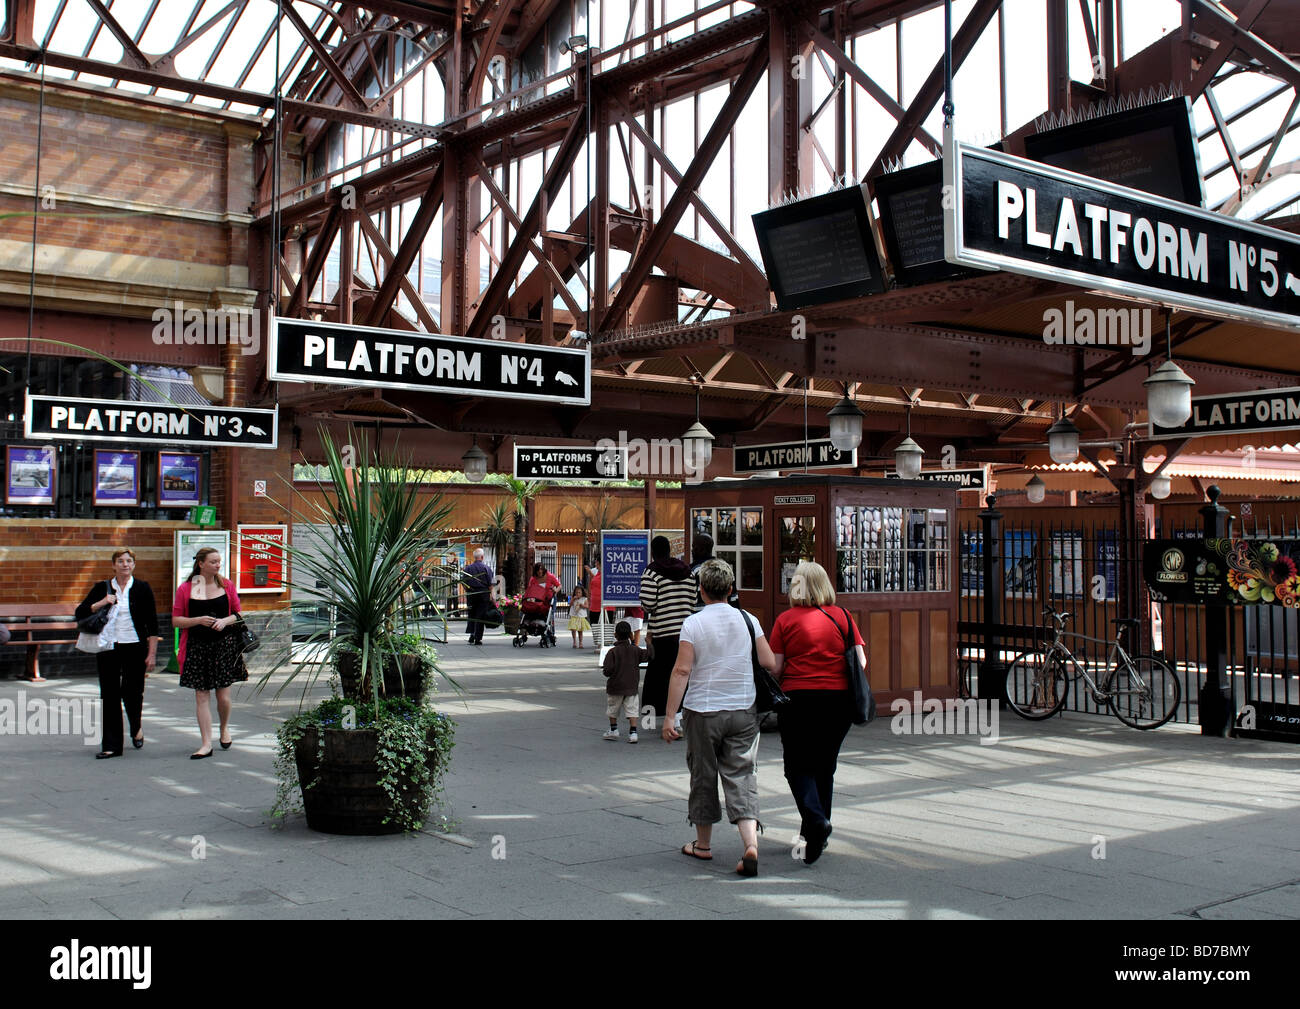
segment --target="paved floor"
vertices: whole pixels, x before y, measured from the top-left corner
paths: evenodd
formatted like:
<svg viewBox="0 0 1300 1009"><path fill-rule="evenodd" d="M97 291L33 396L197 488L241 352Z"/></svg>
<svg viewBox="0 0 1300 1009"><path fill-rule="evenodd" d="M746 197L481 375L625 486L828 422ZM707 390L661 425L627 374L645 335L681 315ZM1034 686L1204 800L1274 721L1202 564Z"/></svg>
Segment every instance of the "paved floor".
<svg viewBox="0 0 1300 1009"><path fill-rule="evenodd" d="M467 690L463 700L444 693L443 705L460 723L445 807L455 833L362 839L313 834L299 815L279 832L268 827L274 726L295 704L238 687L232 750L195 763L186 758L197 743L192 694L158 674L147 682L144 749L107 762L93 760L97 738L0 734L0 914L9 919L610 917L1119 918L1297 918L1300 910L1300 748L1273 743L1205 739L1179 726L1142 734L1110 720L1079 716L1033 724L1005 715L995 745L981 745L977 736L895 735L889 716L851 733L841 757L832 845L812 868L790 857L797 816L781 775L779 738L764 736L759 771L765 834L758 880L733 875L740 843L730 826L715 832L715 863L690 862L676 851L693 833L685 822L685 749L644 732L638 746L603 741L603 683L592 651L513 649L504 637L473 650L455 640L443 648L445 665ZM97 696L90 679L54 680L45 686L0 682L0 703Z"/></svg>

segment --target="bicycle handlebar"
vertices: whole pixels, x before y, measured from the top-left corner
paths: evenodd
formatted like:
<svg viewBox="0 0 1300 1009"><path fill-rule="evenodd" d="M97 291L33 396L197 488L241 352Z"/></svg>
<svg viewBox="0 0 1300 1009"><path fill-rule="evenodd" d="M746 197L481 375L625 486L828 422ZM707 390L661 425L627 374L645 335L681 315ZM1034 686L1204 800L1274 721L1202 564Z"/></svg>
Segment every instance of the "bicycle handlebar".
<svg viewBox="0 0 1300 1009"><path fill-rule="evenodd" d="M1057 622L1058 626L1063 626L1064 622L1072 618L1072 613L1065 611L1058 612L1049 607L1043 610L1044 616L1050 617Z"/></svg>

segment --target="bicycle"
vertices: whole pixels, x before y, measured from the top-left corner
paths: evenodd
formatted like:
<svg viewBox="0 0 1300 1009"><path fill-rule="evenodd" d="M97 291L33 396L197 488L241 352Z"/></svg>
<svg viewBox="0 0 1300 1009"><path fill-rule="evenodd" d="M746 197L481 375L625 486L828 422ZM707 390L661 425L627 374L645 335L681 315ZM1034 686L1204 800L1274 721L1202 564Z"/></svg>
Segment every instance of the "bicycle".
<svg viewBox="0 0 1300 1009"><path fill-rule="evenodd" d="M1068 683L1071 678L1080 676L1086 681L1089 694L1098 705L1104 704L1124 724L1143 730L1158 728L1172 718L1181 698L1181 685L1175 673L1161 660L1149 656L1129 654L1121 644L1125 629L1140 622L1133 618L1113 618L1119 626L1113 641L1069 631L1071 636L1111 646L1107 672L1095 681L1085 665L1061 640L1065 623L1073 615L1048 608L1043 612L1055 622L1046 651L1022 652L1008 667L1005 692L1008 704L1019 715L1030 720L1042 720L1056 714L1065 704Z"/></svg>

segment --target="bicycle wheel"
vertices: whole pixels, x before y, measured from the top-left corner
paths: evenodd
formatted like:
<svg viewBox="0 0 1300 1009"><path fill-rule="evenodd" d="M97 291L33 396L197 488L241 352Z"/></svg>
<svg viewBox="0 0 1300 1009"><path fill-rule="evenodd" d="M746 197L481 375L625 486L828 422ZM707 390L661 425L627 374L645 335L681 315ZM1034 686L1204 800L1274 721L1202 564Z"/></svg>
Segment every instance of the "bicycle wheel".
<svg viewBox="0 0 1300 1009"><path fill-rule="evenodd" d="M1108 684L1107 701L1113 713L1125 724L1141 730L1153 729L1164 724L1175 715L1181 696L1181 685L1174 671L1162 661L1148 656L1131 656L1128 665L1120 664L1113 672Z"/></svg>
<svg viewBox="0 0 1300 1009"><path fill-rule="evenodd" d="M963 700L972 698L971 672L975 661L967 656L958 659L958 697Z"/></svg>
<svg viewBox="0 0 1300 1009"><path fill-rule="evenodd" d="M1006 682L1006 696L1009 706L1019 715L1030 720L1046 719L1060 710L1066 701L1068 678L1064 665L1057 656L1033 652L1026 652L1017 657L1008 667Z"/></svg>

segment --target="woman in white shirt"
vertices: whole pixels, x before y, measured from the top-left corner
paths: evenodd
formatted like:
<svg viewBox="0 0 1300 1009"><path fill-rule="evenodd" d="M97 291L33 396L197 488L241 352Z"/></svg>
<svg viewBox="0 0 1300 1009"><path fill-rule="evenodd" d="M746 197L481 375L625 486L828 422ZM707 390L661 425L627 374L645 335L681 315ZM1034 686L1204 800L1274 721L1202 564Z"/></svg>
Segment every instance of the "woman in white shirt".
<svg viewBox="0 0 1300 1009"><path fill-rule="evenodd" d="M685 856L711 861L711 826L722 819L716 788L721 777L728 818L739 830L744 852L736 871L743 876L757 876L758 815L756 761L759 741L751 651L756 648L759 662L770 671L776 662L756 617L726 604L734 583L734 571L726 562L712 558L699 568L700 594L705 606L682 623L677 660L672 671L662 736L668 743L682 737L674 728L675 715L681 707L691 781L687 818L696 828L696 838L681 849Z"/></svg>

